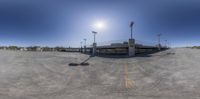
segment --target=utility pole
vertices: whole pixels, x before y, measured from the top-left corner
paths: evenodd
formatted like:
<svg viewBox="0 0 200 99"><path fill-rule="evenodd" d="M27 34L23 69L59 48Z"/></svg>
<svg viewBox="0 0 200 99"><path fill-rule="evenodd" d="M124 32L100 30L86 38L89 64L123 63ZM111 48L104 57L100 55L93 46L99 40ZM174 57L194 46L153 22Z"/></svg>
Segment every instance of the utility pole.
<svg viewBox="0 0 200 99"><path fill-rule="evenodd" d="M161 46L160 41L161 33L160 33L156 36L158 36L158 50L161 50Z"/></svg>
<svg viewBox="0 0 200 99"><path fill-rule="evenodd" d="M93 35L94 33L94 37L93 50L93 56L97 55L96 54L96 45L97 45L95 40L96 38L95 37L97 33L98 32L92 31Z"/></svg>
<svg viewBox="0 0 200 99"><path fill-rule="evenodd" d="M85 37L84 42L84 53L86 53L86 41L87 39Z"/></svg>

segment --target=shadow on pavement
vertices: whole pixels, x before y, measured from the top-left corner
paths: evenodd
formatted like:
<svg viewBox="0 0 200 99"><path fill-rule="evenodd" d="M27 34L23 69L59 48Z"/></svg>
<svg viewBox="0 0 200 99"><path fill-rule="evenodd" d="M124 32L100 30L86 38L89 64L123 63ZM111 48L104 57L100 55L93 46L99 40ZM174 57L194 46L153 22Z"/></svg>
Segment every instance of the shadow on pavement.
<svg viewBox="0 0 200 99"><path fill-rule="evenodd" d="M71 63L67 65L71 66L89 66L89 63L87 62L91 57L90 55L90 57L83 61L84 62L78 63Z"/></svg>

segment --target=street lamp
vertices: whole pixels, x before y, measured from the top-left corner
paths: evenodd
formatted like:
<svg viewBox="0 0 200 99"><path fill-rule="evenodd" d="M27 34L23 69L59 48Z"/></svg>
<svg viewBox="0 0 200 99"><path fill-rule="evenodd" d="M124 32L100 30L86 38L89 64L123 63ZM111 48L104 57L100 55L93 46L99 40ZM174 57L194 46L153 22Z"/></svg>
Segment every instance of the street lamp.
<svg viewBox="0 0 200 99"><path fill-rule="evenodd" d="M82 40L84 40L84 53L86 53L86 41L87 39L86 38Z"/></svg>
<svg viewBox="0 0 200 99"><path fill-rule="evenodd" d="M96 44L97 46L95 39L95 37L97 33L98 32L92 31L93 35L94 33L94 37L93 50L93 56L95 56L96 52Z"/></svg>
<svg viewBox="0 0 200 99"><path fill-rule="evenodd" d="M165 45L167 49L168 44L167 40L165 40L166 45Z"/></svg>
<svg viewBox="0 0 200 99"><path fill-rule="evenodd" d="M161 50L161 46L160 41L161 33L160 33L156 36L158 36L158 49Z"/></svg>
<svg viewBox="0 0 200 99"><path fill-rule="evenodd" d="M157 36L158 36L158 44L160 44L160 40L161 34L160 32Z"/></svg>
<svg viewBox="0 0 200 99"><path fill-rule="evenodd" d="M84 46L86 46L86 41L87 39L86 38L82 40L84 40Z"/></svg>
<svg viewBox="0 0 200 99"><path fill-rule="evenodd" d="M97 33L98 32L93 31L92 32L94 35L94 44L95 42L95 37Z"/></svg>
<svg viewBox="0 0 200 99"><path fill-rule="evenodd" d="M132 33L132 30L134 22L132 20L130 24L131 32L131 39L133 39L132 35L133 37Z"/></svg>
<svg viewBox="0 0 200 99"><path fill-rule="evenodd" d="M81 44L81 49L82 47L82 41L80 42Z"/></svg>
<svg viewBox="0 0 200 99"><path fill-rule="evenodd" d="M133 35L132 30L134 23L132 20L130 23L131 33L131 37L128 41L128 55L131 56L135 56L135 40L133 39Z"/></svg>
<svg viewBox="0 0 200 99"><path fill-rule="evenodd" d="M81 53L82 51L82 41L80 42L81 44Z"/></svg>

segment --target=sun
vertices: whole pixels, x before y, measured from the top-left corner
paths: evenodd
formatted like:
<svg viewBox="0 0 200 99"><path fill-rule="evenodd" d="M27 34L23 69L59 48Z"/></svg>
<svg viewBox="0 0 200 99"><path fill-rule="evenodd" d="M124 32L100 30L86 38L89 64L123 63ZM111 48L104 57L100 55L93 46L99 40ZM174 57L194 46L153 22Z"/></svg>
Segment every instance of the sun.
<svg viewBox="0 0 200 99"><path fill-rule="evenodd" d="M103 21L98 21L96 22L95 22L94 26L96 27L94 28L101 29L102 29L106 27L105 22Z"/></svg>

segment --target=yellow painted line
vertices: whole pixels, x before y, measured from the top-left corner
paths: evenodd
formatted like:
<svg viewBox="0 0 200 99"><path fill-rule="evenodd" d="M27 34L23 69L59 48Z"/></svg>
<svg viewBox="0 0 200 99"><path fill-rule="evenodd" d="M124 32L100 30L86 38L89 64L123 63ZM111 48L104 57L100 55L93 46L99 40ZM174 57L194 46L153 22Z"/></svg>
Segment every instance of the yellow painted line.
<svg viewBox="0 0 200 99"><path fill-rule="evenodd" d="M129 79L128 76L128 69L127 62L124 67L124 76L125 88L128 89L132 89L134 85L133 80Z"/></svg>

